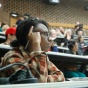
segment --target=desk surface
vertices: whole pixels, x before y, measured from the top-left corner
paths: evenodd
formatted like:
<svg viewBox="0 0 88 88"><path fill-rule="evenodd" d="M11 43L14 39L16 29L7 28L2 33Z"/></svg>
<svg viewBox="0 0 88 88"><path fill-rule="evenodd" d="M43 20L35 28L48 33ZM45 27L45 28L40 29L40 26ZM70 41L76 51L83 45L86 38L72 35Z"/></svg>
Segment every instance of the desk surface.
<svg viewBox="0 0 88 88"><path fill-rule="evenodd" d="M6 49L11 50L13 48L9 45L0 44L0 49L4 49L2 50Z"/></svg>
<svg viewBox="0 0 88 88"><path fill-rule="evenodd" d="M50 60L55 61L64 61L71 62L82 63L85 62L83 63L88 63L88 56L84 56L76 55L68 54L56 52L47 52L47 56L48 55Z"/></svg>
<svg viewBox="0 0 88 88"><path fill-rule="evenodd" d="M75 81L77 82L71 81L65 81L67 82L62 82L48 83L42 83L28 84L22 84L8 85L0 85L0 88L88 88L88 81Z"/></svg>
<svg viewBox="0 0 88 88"><path fill-rule="evenodd" d="M57 48L63 50L67 50L65 51L69 50L68 47L62 47L58 46Z"/></svg>
<svg viewBox="0 0 88 88"><path fill-rule="evenodd" d="M0 32L0 35L5 36L5 33L4 32Z"/></svg>

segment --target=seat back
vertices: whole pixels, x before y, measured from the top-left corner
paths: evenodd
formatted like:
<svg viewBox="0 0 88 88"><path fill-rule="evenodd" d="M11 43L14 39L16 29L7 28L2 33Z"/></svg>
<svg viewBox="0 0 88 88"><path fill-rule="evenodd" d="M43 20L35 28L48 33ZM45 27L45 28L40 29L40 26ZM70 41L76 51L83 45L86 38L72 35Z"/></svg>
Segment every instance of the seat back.
<svg viewBox="0 0 88 88"><path fill-rule="evenodd" d="M5 33L4 32L0 32L0 36L5 36Z"/></svg>
<svg viewBox="0 0 88 88"><path fill-rule="evenodd" d="M0 36L0 43L2 43L6 41L6 37L4 36Z"/></svg>
<svg viewBox="0 0 88 88"><path fill-rule="evenodd" d="M1 57L3 57L8 51L12 49L12 47L8 45L6 45L0 44L0 63L1 61Z"/></svg>

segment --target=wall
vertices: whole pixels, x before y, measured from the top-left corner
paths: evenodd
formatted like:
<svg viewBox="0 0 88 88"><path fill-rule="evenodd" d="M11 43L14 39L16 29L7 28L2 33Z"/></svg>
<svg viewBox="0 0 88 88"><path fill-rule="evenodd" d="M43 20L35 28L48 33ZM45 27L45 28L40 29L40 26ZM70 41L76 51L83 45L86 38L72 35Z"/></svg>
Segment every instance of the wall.
<svg viewBox="0 0 88 88"><path fill-rule="evenodd" d="M88 16L88 11L86 11L84 10L84 6L87 6L88 4L88 2L85 0L61 0L61 2L57 5L48 5L43 2L43 0L0 0L0 3L2 3L2 8L0 8L0 21L7 21L5 22L9 23L9 18L10 12L14 11L19 13L22 14L28 13L33 16L36 16L45 20L49 22L67 23L69 24L69 23L73 24L77 22L75 21L78 21L86 25L87 25L88 19L87 20Z"/></svg>

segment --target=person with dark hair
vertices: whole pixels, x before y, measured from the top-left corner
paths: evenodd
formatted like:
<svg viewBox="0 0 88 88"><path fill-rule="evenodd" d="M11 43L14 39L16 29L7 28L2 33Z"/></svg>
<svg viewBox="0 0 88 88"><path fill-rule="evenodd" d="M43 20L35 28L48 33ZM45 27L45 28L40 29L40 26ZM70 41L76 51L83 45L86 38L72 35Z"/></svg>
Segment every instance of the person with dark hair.
<svg viewBox="0 0 88 88"><path fill-rule="evenodd" d="M1 29L5 24L6 26L6 22L1 22Z"/></svg>
<svg viewBox="0 0 88 88"><path fill-rule="evenodd" d="M70 40L68 43L69 52L68 50L67 52L68 54L81 55L81 53L79 49L78 50L78 45L77 41L74 40Z"/></svg>
<svg viewBox="0 0 88 88"><path fill-rule="evenodd" d="M74 30L76 33L77 36L78 34L79 31L83 31L83 24L80 24L78 21L75 26Z"/></svg>
<svg viewBox="0 0 88 88"><path fill-rule="evenodd" d="M2 61L2 67L8 65L8 64L17 63L21 63L29 67L34 77L38 78L39 80L39 82L60 82L65 80L63 73L51 62L45 52L46 50L47 52L50 47L49 36L49 29L48 25L45 21L41 20L33 19L29 19L24 21L19 25L18 26L16 32L16 36L17 40L11 43L13 44L11 44L14 48L14 49L7 53L4 57ZM22 69L23 69L21 65L21 67L19 66L15 66L11 68L4 72L6 72L6 77L8 77L12 74L16 72L17 70Z"/></svg>
<svg viewBox="0 0 88 88"><path fill-rule="evenodd" d="M65 69L64 74L66 78L79 77L85 77L87 76L83 73L78 71L78 65L77 65L74 63L68 63L66 64L65 65ZM78 45L77 41L73 40L69 41L68 47L69 49L70 50L66 52L69 54L77 55L81 55L81 54L78 50Z"/></svg>
<svg viewBox="0 0 88 88"><path fill-rule="evenodd" d="M81 52L83 54L86 49L88 45L88 43L84 41L84 37L82 36L78 36L78 45Z"/></svg>

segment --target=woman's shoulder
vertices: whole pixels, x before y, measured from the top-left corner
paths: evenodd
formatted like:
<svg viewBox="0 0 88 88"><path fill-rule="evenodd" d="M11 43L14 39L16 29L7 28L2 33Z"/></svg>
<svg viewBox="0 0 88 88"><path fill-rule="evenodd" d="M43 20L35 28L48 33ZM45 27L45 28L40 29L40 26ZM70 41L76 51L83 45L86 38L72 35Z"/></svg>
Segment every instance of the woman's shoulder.
<svg viewBox="0 0 88 88"><path fill-rule="evenodd" d="M4 56L4 58L17 57L22 56L21 53L20 53L18 48L13 48L13 49L7 52Z"/></svg>

